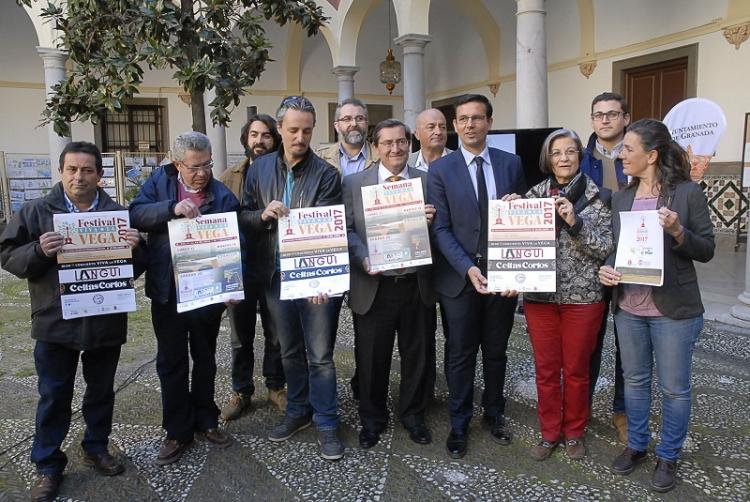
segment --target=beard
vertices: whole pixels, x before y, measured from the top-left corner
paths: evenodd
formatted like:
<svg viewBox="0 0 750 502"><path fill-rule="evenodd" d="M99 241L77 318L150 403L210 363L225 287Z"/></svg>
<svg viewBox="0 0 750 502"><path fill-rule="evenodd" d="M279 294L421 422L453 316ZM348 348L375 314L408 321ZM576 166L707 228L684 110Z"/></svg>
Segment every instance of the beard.
<svg viewBox="0 0 750 502"><path fill-rule="evenodd" d="M266 154L269 151L262 145L255 145L255 146L247 148L245 152L246 155L249 159L254 160L258 157Z"/></svg>
<svg viewBox="0 0 750 502"><path fill-rule="evenodd" d="M344 133L343 138L344 142L351 145L359 145L364 143L365 137L363 132L357 129Z"/></svg>

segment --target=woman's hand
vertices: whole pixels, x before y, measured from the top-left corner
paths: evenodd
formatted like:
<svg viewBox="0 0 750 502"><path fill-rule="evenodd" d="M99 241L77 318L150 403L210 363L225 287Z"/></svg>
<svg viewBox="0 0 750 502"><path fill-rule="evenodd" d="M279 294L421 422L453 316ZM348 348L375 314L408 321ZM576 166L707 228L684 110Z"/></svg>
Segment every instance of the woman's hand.
<svg viewBox="0 0 750 502"><path fill-rule="evenodd" d="M601 284L608 286L618 286L622 274L610 266L608 265L602 265L600 268L598 273Z"/></svg>
<svg viewBox="0 0 750 502"><path fill-rule="evenodd" d="M564 197L558 197L555 201L556 210L560 216L568 225L572 227L576 222L575 212L574 212L572 203L568 199Z"/></svg>
<svg viewBox="0 0 750 502"><path fill-rule="evenodd" d="M680 222L678 213L666 207L658 208L659 222L665 231L677 240L677 242L681 244L683 239L685 230Z"/></svg>

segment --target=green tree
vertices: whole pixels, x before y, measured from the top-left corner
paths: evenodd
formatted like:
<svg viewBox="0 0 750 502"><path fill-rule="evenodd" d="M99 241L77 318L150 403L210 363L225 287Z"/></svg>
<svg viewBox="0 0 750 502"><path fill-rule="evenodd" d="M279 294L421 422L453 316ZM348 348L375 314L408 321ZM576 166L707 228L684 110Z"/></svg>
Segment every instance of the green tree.
<svg viewBox="0 0 750 502"><path fill-rule="evenodd" d="M191 96L193 130L206 132L203 92L215 88L216 98L209 103L212 123L225 125L229 122L231 110L238 105L245 88L252 86L265 69L269 56L270 43L262 26L263 20L272 20L282 26L289 22L297 23L312 37L326 20L321 7L311 0L63 0L55 3L48 2L42 14L61 34L59 48L66 51L74 64L66 79L54 86L43 115L43 123L53 123L55 131L61 135L69 135L68 123L74 121L96 121L104 110L121 111L126 100L137 94L146 69L173 69L173 77ZM30 6L36 0L15 0L20 5Z"/></svg>

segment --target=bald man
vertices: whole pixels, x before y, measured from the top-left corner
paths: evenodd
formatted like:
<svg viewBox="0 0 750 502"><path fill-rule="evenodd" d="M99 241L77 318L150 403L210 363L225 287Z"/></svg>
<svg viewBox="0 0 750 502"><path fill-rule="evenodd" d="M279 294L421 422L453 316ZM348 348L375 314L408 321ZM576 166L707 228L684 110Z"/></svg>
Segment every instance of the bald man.
<svg viewBox="0 0 750 502"><path fill-rule="evenodd" d="M446 118L440 110L434 108L430 108L421 112L416 119L416 127L414 134L420 143L420 150L410 154L408 164L420 170L427 172L431 163L435 160L452 152L453 151L445 148L447 141L447 125Z"/></svg>

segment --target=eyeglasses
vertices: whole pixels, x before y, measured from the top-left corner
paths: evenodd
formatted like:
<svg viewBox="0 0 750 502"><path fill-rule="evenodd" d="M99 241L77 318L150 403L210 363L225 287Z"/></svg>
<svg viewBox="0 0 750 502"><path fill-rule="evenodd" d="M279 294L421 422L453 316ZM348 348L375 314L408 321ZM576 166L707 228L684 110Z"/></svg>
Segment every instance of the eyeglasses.
<svg viewBox="0 0 750 502"><path fill-rule="evenodd" d="M382 146L383 147L389 150L395 145L401 148L409 144L409 140L406 138L400 138L396 140L390 140L382 141L378 143L378 147Z"/></svg>
<svg viewBox="0 0 750 502"><path fill-rule="evenodd" d="M189 173L194 174L200 171L209 171L213 168L214 164L213 160L212 160L204 164L197 166L189 166L184 163L182 163L185 167Z"/></svg>
<svg viewBox="0 0 750 502"><path fill-rule="evenodd" d="M572 148L564 151L554 150L550 153L550 157L555 161L561 159L563 155L570 159L570 158L577 157L579 153L579 149L572 149Z"/></svg>
<svg viewBox="0 0 750 502"><path fill-rule="evenodd" d="M457 118L457 122L460 124L464 125L469 123L470 122L482 122L486 120L486 116L484 115L475 115L471 116L461 116Z"/></svg>
<svg viewBox="0 0 750 502"><path fill-rule="evenodd" d="M366 123L368 118L362 115L358 115L354 117L348 116L341 117L336 121L343 123L348 123L346 124L353 122L353 121L359 123Z"/></svg>
<svg viewBox="0 0 750 502"><path fill-rule="evenodd" d="M609 111L605 113L599 112L591 114L591 119L595 121L600 122L606 117L608 120L612 121L625 114L625 112L621 111L616 111L612 110L614 111Z"/></svg>

